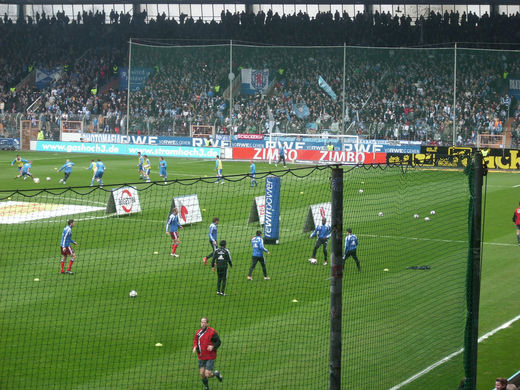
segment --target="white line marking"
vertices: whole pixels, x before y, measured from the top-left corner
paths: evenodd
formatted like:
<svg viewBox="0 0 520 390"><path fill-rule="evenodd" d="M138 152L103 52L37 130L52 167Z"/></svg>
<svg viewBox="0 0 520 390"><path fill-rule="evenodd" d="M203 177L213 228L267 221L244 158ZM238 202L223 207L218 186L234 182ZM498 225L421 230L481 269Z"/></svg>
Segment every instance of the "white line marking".
<svg viewBox="0 0 520 390"><path fill-rule="evenodd" d="M516 185L514 185L513 188L520 187L520 184Z"/></svg>
<svg viewBox="0 0 520 390"><path fill-rule="evenodd" d="M444 239L424 238L396 236L378 235L364 234L358 234L361 238L361 236L377 238L403 239L415 240L428 241L438 242L453 243L466 243L469 241L459 240L448 240ZM501 243L489 242L482 243L486 245L505 246L518 246L518 244Z"/></svg>
<svg viewBox="0 0 520 390"><path fill-rule="evenodd" d="M463 348L451 354L436 362L430 366L397 385L393 386L390 390L396 390L410 383L431 371L437 367L448 361L454 357L462 353L464 350ZM520 314L514 318L482 336L478 339L478 343L482 342L495 334L499 331L509 327L515 322L520 319Z"/></svg>

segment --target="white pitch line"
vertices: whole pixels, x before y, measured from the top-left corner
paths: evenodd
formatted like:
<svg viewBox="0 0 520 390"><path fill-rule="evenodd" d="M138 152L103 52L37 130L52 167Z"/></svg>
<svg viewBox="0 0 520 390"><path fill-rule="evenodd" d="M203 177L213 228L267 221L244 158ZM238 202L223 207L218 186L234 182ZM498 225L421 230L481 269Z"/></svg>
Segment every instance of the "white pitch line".
<svg viewBox="0 0 520 390"><path fill-rule="evenodd" d="M395 236L380 235L362 234L358 234L358 236L363 236L377 238L403 239L413 240L428 241L438 242L455 243L467 243L467 241L461 240L448 240L444 239L424 238L413 237ZM499 243L491 242L484 242L483 244L487 245L504 246L518 246L518 244Z"/></svg>
<svg viewBox="0 0 520 390"><path fill-rule="evenodd" d="M462 347L461 349L447 356L431 365L425 369L416 374L402 382L397 385L393 386L390 390L396 390L410 383L448 361L454 357L462 353L464 350ZM478 344L485 340L497 333L499 331L507 328L520 319L520 314L514 318L482 336L478 340Z"/></svg>
<svg viewBox="0 0 520 390"><path fill-rule="evenodd" d="M514 185L513 188L520 187L520 184L516 185Z"/></svg>

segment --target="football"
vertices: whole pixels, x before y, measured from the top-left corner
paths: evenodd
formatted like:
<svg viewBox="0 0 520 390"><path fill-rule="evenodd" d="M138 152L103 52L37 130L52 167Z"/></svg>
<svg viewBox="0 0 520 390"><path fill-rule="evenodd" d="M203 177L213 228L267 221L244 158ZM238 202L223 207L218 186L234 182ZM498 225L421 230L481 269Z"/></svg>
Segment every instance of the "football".
<svg viewBox="0 0 520 390"><path fill-rule="evenodd" d="M308 260L311 264L315 264L313 265L317 264L317 259L313 258L311 258Z"/></svg>
<svg viewBox="0 0 520 390"><path fill-rule="evenodd" d="M361 189L360 188L359 193L363 193L363 189Z"/></svg>
<svg viewBox="0 0 520 390"><path fill-rule="evenodd" d="M137 292L135 290L131 290L133 291L130 291L129 296L133 298L136 297L137 297Z"/></svg>
<svg viewBox="0 0 520 390"><path fill-rule="evenodd" d="M431 210L430 213L431 215L435 215L437 213L433 210Z"/></svg>
<svg viewBox="0 0 520 390"><path fill-rule="evenodd" d="M383 212L379 212L378 214L380 218L381 217L384 215Z"/></svg>
<svg viewBox="0 0 520 390"><path fill-rule="evenodd" d="M49 181L52 179L50 177L46 177L46 180Z"/></svg>
<svg viewBox="0 0 520 390"><path fill-rule="evenodd" d="M39 180L41 179L37 178L32 179L34 180L34 183L38 183L41 181Z"/></svg>
<svg viewBox="0 0 520 390"><path fill-rule="evenodd" d="M414 214L414 218L417 219L419 218L419 215L418 214Z"/></svg>
<svg viewBox="0 0 520 390"><path fill-rule="evenodd" d="M425 217L424 220L426 221L430 221L430 218L429 217Z"/></svg>

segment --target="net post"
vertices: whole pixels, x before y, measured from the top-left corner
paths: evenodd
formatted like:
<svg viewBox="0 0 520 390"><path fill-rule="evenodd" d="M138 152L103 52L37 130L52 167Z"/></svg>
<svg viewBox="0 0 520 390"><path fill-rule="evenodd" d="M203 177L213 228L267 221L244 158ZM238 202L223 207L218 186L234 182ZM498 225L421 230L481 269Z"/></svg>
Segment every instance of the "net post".
<svg viewBox="0 0 520 390"><path fill-rule="evenodd" d="M331 273L330 296L331 305L330 310L330 363L329 390L341 390L341 363L342 341L342 288L343 266L342 254L343 212L343 169L339 166L332 168L331 191Z"/></svg>
<svg viewBox="0 0 520 390"><path fill-rule="evenodd" d="M469 227L470 231L470 244L468 258L467 293L468 294L467 303L468 316L466 322L464 353L464 362L466 379L465 390L472 390L477 388L477 364L478 342L479 307L480 299L481 273L481 221L483 176L485 175L486 169L483 164L483 157L481 151L474 154L472 178L470 178L470 189L472 196L470 207L471 218Z"/></svg>

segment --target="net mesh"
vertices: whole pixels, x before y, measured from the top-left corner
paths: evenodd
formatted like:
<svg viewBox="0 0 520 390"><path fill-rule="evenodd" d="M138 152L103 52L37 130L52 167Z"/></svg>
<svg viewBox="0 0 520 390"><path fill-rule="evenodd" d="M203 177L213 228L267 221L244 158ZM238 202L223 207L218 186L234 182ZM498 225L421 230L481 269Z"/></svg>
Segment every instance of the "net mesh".
<svg viewBox="0 0 520 390"><path fill-rule="evenodd" d="M251 186L251 179L244 175L227 176L223 185L210 178L136 185L142 212L119 217L105 210L111 194L110 188L74 188L65 190L0 192L2 242L0 246L1 331L0 346L2 361L1 387L7 389L37 388L56 389L196 388L201 385L196 358L192 353L193 341L201 317L207 317L222 339L215 367L225 377L222 386L212 377L209 385L231 389L292 388L318 389L328 387L329 345L330 267L324 267L322 247L317 252L317 266L309 262L316 239L308 239L313 227L307 224L311 206L330 202L330 169L322 166L273 172L281 177L280 244L267 245L266 268L271 280L264 280L260 264L252 273L253 281L246 280L252 259L251 240L257 230L264 230L251 214L254 198L265 194L266 173L257 174L258 186ZM384 387L395 386L463 346L466 295L465 284L468 240L467 213L469 193L465 173L382 167L344 167L344 227L351 227L359 240L360 273L351 258L346 261L343 285L343 351L342 380L345 388L361 387L371 377ZM171 237L164 232L173 198L196 194L203 221L183 226L176 257L171 256ZM234 264L229 270L225 296L217 296L217 276L201 259L211 251L207 229L214 217L219 217L218 240L226 239ZM71 269L75 275L60 274L60 238L69 218L74 218L73 236L77 257ZM437 388L458 383L463 374L462 363L442 365L441 370L417 379L412 385L435 383ZM133 289L138 293L134 299L128 295ZM407 269L426 266L430 269Z"/></svg>

